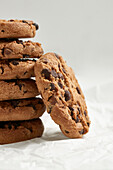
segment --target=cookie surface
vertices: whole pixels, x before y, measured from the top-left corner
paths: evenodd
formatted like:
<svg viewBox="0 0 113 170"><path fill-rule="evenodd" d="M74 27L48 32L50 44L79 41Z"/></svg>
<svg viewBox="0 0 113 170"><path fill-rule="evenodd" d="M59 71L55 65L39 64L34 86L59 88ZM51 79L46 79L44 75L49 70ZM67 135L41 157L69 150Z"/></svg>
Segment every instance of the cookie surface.
<svg viewBox="0 0 113 170"><path fill-rule="evenodd" d="M16 20L10 19L12 20L0 20L0 38L29 38L34 37L37 29L38 29L38 25L35 23L32 22L34 21L22 20Z"/></svg>
<svg viewBox="0 0 113 170"><path fill-rule="evenodd" d="M19 60L0 60L0 80L4 80L17 79L25 79L27 78L34 77L34 66L36 61L34 60L21 60L17 59Z"/></svg>
<svg viewBox="0 0 113 170"><path fill-rule="evenodd" d="M38 60L37 60L34 71L35 71L36 81L37 82L39 91L42 96L48 112L54 121L59 125L61 129L64 134L65 135L70 138L77 138L81 137L88 132L89 128L90 122L88 115L87 108L84 96L72 69L69 67L67 65L61 56L56 55L58 54L52 53L48 53L44 55Z"/></svg>
<svg viewBox="0 0 113 170"><path fill-rule="evenodd" d="M1 101L0 104L0 121L11 121L26 120L35 119L39 117L43 114L45 110L45 106L41 98L33 98L29 99L22 99L5 101Z"/></svg>
<svg viewBox="0 0 113 170"><path fill-rule="evenodd" d="M39 119L30 120L26 121L21 121L5 122L0 122L0 144L7 144L12 143L19 142L42 136L44 129L43 123L42 123L41 119L37 118Z"/></svg>
<svg viewBox="0 0 113 170"><path fill-rule="evenodd" d="M25 79L27 80L8 80L0 81L0 101L15 99L31 98L36 96L40 94L39 93L36 85L35 80L29 79Z"/></svg>
<svg viewBox="0 0 113 170"><path fill-rule="evenodd" d="M16 39L1 39L0 44L0 59L10 59L25 58L38 58L43 54L43 50L40 43L28 41L24 41Z"/></svg>

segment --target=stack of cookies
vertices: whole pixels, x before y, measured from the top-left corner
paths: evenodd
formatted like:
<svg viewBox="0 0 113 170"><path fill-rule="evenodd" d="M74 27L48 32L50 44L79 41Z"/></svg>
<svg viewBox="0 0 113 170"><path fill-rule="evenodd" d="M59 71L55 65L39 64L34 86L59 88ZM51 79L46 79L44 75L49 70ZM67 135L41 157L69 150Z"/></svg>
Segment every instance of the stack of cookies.
<svg viewBox="0 0 113 170"><path fill-rule="evenodd" d="M59 125L60 128L64 135L70 138L80 138L89 131L90 121L88 114L87 107L85 102L85 98L76 78L72 69L69 67L61 56L55 53L48 53L43 55L43 50L41 44L28 41L23 42L22 40L18 40L18 38L27 38L34 37L37 30L39 26L31 21L20 20L0 20L0 144L16 142L34 138L35 137L40 137L43 133L44 128L42 122L39 118L44 112L46 107L48 112L55 123ZM42 99L35 97L41 93ZM34 79L30 79L33 77L36 77L36 84Z"/></svg>
<svg viewBox="0 0 113 170"><path fill-rule="evenodd" d="M0 144L3 144L17 142L42 136L44 128L41 120L39 117L43 114L45 110L45 106L41 98L36 98L37 95L39 95L38 89L36 85L35 80L31 78L34 77L34 66L36 62L35 58L39 58L43 54L43 50L41 44L28 41L23 42L17 38L27 38L34 37L37 30L39 26L31 21L19 20L10 20L8 21L4 20L0 20Z"/></svg>

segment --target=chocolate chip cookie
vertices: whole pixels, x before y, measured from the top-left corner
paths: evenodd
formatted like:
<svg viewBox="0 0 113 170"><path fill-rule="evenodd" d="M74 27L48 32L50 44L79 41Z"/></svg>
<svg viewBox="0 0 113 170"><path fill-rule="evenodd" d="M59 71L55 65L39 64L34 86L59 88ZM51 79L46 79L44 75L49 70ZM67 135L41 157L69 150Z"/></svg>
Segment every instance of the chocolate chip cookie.
<svg viewBox="0 0 113 170"><path fill-rule="evenodd" d="M11 59L26 58L38 58L43 54L43 50L40 43L28 41L25 41L25 42L21 40L15 39L2 39L0 42L0 59Z"/></svg>
<svg viewBox="0 0 113 170"><path fill-rule="evenodd" d="M43 114L45 110L45 106L41 98L32 98L28 99L20 99L16 100L2 101L0 103L0 121L10 121L27 120L34 119L39 117Z"/></svg>
<svg viewBox="0 0 113 170"><path fill-rule="evenodd" d="M12 143L19 142L42 136L44 129L44 127L42 122L38 117L38 119L23 121L4 122L0 122L0 144L7 144Z"/></svg>
<svg viewBox="0 0 113 170"><path fill-rule="evenodd" d="M10 19L12 20L0 20L0 38L30 38L35 36L36 30L38 30L38 25L32 21L24 20L16 20Z"/></svg>
<svg viewBox="0 0 113 170"><path fill-rule="evenodd" d="M34 77L34 66L36 61L34 60L21 60L17 59L19 60L0 60L0 80L4 80L17 79L25 79L27 78Z"/></svg>
<svg viewBox="0 0 113 170"><path fill-rule="evenodd" d="M39 91L42 96L48 112L54 121L59 125L61 129L64 134L65 135L70 138L79 138L81 137L88 132L89 128L90 122L84 96L76 78L71 68L67 66L66 62L64 61L62 57L54 53L48 53L44 55L36 62L35 69L36 80L38 87Z"/></svg>
<svg viewBox="0 0 113 170"><path fill-rule="evenodd" d="M0 81L0 101L15 99L31 98L36 96L40 94L39 93L36 85L35 80L29 79L25 79L27 80L8 80Z"/></svg>

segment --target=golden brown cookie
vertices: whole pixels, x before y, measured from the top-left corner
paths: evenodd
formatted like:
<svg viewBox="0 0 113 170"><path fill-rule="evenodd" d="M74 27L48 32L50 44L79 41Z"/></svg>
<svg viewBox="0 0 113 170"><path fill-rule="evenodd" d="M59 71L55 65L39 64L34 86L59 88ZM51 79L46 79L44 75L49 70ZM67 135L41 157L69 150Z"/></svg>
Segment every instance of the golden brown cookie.
<svg viewBox="0 0 113 170"><path fill-rule="evenodd" d="M32 21L24 20L16 20L10 19L12 20L0 20L0 38L29 38L34 37L37 29L38 29L38 25Z"/></svg>
<svg viewBox="0 0 113 170"><path fill-rule="evenodd" d="M75 77L73 72L71 68L67 66L66 62L64 61L62 57L54 53L48 53L44 55L38 60L37 60L34 71L35 71L36 79L39 91L42 96L48 112L54 121L59 125L61 129L64 134L65 135L70 138L77 138L81 137L88 132L89 128L90 122L84 96L76 78Z"/></svg>
<svg viewBox="0 0 113 170"><path fill-rule="evenodd" d="M34 60L21 60L17 59L19 60L0 60L0 80L4 80L17 79L25 79L29 78L34 77L34 66L36 61Z"/></svg>
<svg viewBox="0 0 113 170"><path fill-rule="evenodd" d="M43 114L45 110L45 106L41 98L32 98L28 99L24 99L12 100L4 101L0 101L0 121L13 121L24 120L28 120L38 118Z"/></svg>
<svg viewBox="0 0 113 170"><path fill-rule="evenodd" d="M16 39L1 39L0 44L0 59L12 59L27 58L38 58L43 54L43 50L41 44L36 42L26 41L24 41Z"/></svg>
<svg viewBox="0 0 113 170"><path fill-rule="evenodd" d="M7 144L12 143L19 142L42 136L44 129L43 123L42 123L41 119L37 118L39 119L30 120L26 121L21 121L5 122L0 122L0 144Z"/></svg>
<svg viewBox="0 0 113 170"><path fill-rule="evenodd" d="M15 99L31 98L36 96L40 94L39 93L36 85L35 80L29 79L25 79L27 80L8 80L0 81L0 101Z"/></svg>

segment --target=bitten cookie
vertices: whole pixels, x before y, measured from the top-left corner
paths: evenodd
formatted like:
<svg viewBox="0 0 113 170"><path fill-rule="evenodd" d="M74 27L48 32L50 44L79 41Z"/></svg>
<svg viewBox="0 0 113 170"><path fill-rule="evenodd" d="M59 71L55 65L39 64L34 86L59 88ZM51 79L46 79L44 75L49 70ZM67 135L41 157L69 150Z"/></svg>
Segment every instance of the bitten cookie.
<svg viewBox="0 0 113 170"><path fill-rule="evenodd" d="M73 72L71 68L67 66L66 62L64 61L62 57L56 54L52 53L48 53L44 55L36 62L35 69L36 80L38 87L39 91L43 98L43 100L47 108L48 114L49 112L51 116L54 121L59 125L61 129L64 134L65 135L70 138L77 138L81 137L88 132L89 128L90 122L88 115L87 108L84 96L76 78L75 77Z"/></svg>
<svg viewBox="0 0 113 170"><path fill-rule="evenodd" d="M26 58L38 58L43 54L43 50L40 43L28 41L23 42L22 40L14 39L2 39L0 42L0 59L11 59Z"/></svg>
<svg viewBox="0 0 113 170"><path fill-rule="evenodd" d="M0 104L0 121L11 121L26 120L35 119L39 117L43 114L45 110L45 106L41 98L32 98L28 99L22 99L5 101L1 101Z"/></svg>
<svg viewBox="0 0 113 170"><path fill-rule="evenodd" d="M42 122L39 118L37 119L25 121L8 122L0 122L0 144L7 144L12 143L19 142L42 136L44 129L44 127Z"/></svg>
<svg viewBox="0 0 113 170"><path fill-rule="evenodd" d="M29 79L25 79L27 80L8 80L0 81L0 101L15 99L31 98L36 96L40 94L39 93L36 85L35 80Z"/></svg>
<svg viewBox="0 0 113 170"><path fill-rule="evenodd" d="M34 60L21 60L17 59L19 60L0 60L0 80L4 80L17 79L25 79L27 78L34 77L34 66L36 61Z"/></svg>
<svg viewBox="0 0 113 170"><path fill-rule="evenodd" d="M12 20L0 20L0 38L29 38L34 37L37 29L38 29L38 25L35 23L32 22L34 21L22 20L16 20L10 19Z"/></svg>

